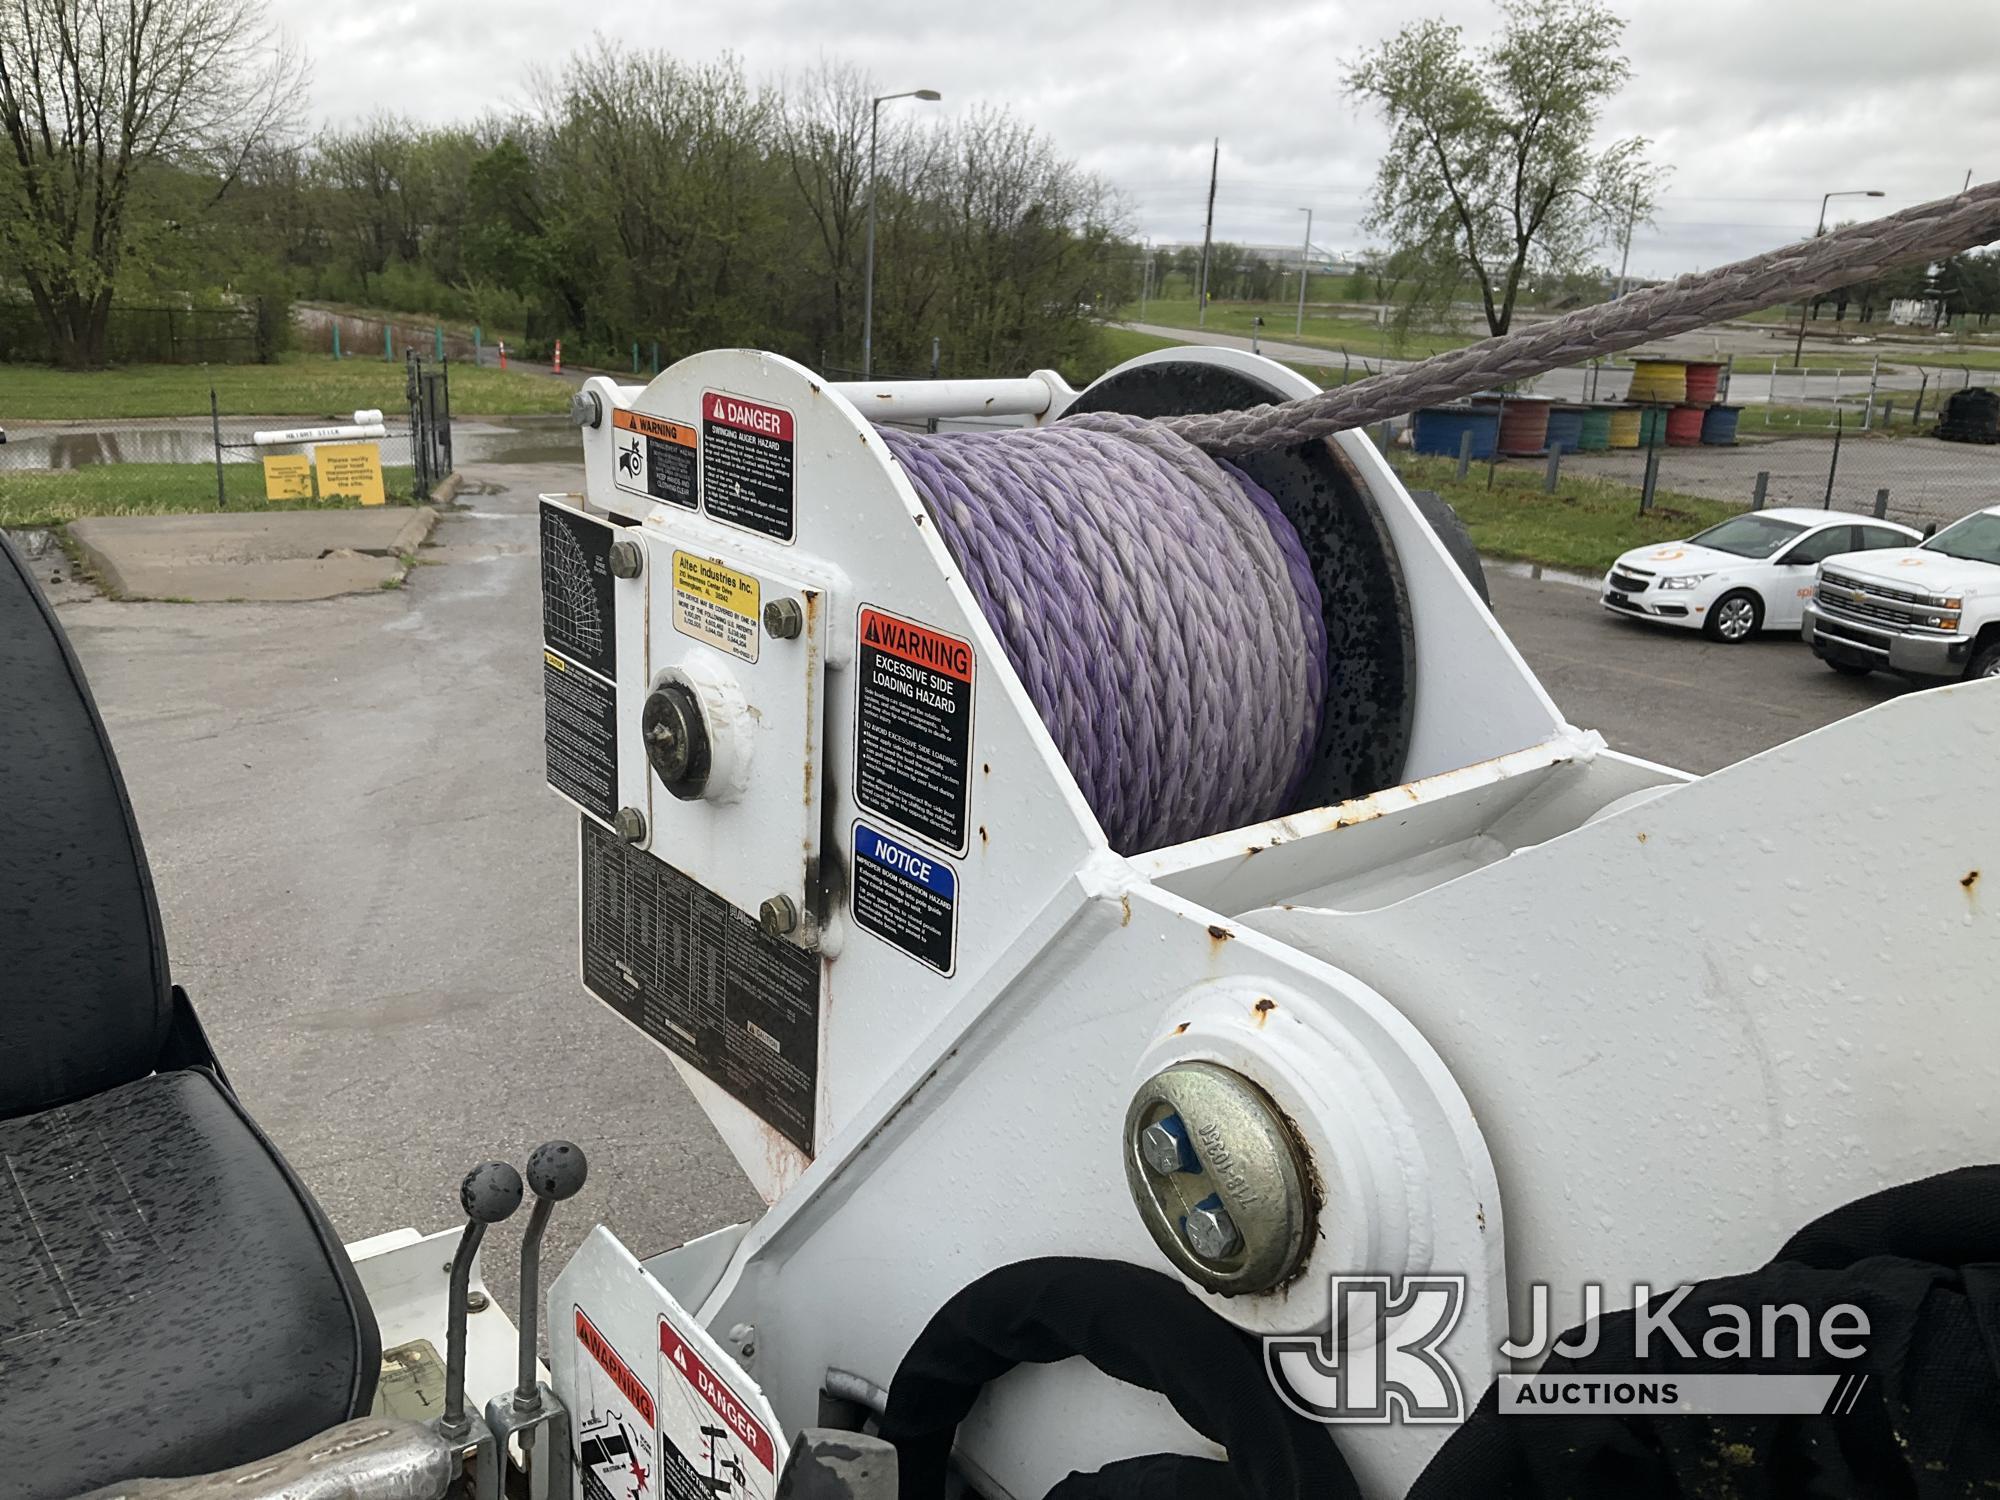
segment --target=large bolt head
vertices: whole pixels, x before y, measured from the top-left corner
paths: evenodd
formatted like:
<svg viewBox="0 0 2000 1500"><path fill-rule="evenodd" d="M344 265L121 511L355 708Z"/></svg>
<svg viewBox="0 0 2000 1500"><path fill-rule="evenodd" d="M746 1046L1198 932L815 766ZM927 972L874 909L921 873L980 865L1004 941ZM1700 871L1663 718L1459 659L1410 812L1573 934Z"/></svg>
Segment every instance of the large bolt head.
<svg viewBox="0 0 2000 1500"><path fill-rule="evenodd" d="M613 820L614 830L623 841L632 844L642 843L646 836L647 828L645 816L641 810L632 806L624 806L617 810Z"/></svg>
<svg viewBox="0 0 2000 1500"><path fill-rule="evenodd" d="M1154 1122L1142 1131L1139 1143L1142 1156L1151 1170L1162 1175L1199 1171L1199 1164L1187 1139L1185 1127L1176 1114Z"/></svg>
<svg viewBox="0 0 2000 1500"><path fill-rule="evenodd" d="M514 1167L504 1162L487 1162L473 1169L462 1181L460 1192L461 1206L470 1219L489 1225L503 1221L517 1209L523 1197L523 1181Z"/></svg>
<svg viewBox="0 0 2000 1500"><path fill-rule="evenodd" d="M788 597L778 597L767 602L763 610L763 623L767 634L776 639L793 639L802 634L804 626L804 612L798 600Z"/></svg>
<svg viewBox="0 0 2000 1500"><path fill-rule="evenodd" d="M1221 1261L1235 1252L1242 1244L1242 1237L1228 1212L1217 1203L1205 1203L1189 1209L1184 1221L1184 1232L1189 1245L1197 1255L1208 1261Z"/></svg>
<svg viewBox="0 0 2000 1500"><path fill-rule="evenodd" d="M764 900L760 907L759 918L761 929L770 937L781 937L793 931L798 926L798 909L788 895L778 894Z"/></svg>
<svg viewBox="0 0 2000 1500"><path fill-rule="evenodd" d="M580 390L572 396L568 412L573 423L582 428L598 428L602 419L602 402L595 392Z"/></svg>
<svg viewBox="0 0 2000 1500"><path fill-rule="evenodd" d="M536 1147L528 1159L526 1175L528 1186L538 1197L558 1202L570 1198L582 1188L587 1176L587 1161L581 1149L569 1141L553 1140Z"/></svg>
<svg viewBox="0 0 2000 1500"><path fill-rule="evenodd" d="M614 577L625 579L638 578L643 568L643 550L638 543L629 539L621 539L613 543L609 553L609 568Z"/></svg>

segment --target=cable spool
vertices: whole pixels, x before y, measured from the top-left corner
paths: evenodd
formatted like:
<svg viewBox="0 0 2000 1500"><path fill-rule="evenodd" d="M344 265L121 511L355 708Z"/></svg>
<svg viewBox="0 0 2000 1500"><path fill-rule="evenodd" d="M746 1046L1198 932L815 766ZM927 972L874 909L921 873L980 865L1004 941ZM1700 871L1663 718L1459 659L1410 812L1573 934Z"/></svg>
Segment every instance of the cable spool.
<svg viewBox="0 0 2000 1500"><path fill-rule="evenodd" d="M1583 429L1586 408L1578 405L1557 404L1550 409L1547 427L1547 446L1568 453L1579 451L1582 447Z"/></svg>
<svg viewBox="0 0 2000 1500"><path fill-rule="evenodd" d="M1683 447L1699 445L1702 440L1704 407L1692 405L1679 405L1665 411L1665 443L1669 446Z"/></svg>
<svg viewBox="0 0 2000 1500"><path fill-rule="evenodd" d="M1610 434L1613 408L1602 405L1592 405L1584 409L1580 426L1578 445L1580 451L1603 451L1610 447Z"/></svg>
<svg viewBox="0 0 2000 1500"><path fill-rule="evenodd" d="M1740 417L1741 407L1730 405L1717 405L1708 407L1704 415L1701 430L1702 445L1727 446L1736 444Z"/></svg>
<svg viewBox="0 0 2000 1500"><path fill-rule="evenodd" d="M1634 449L1640 446L1641 432L1641 413L1639 408L1631 407L1612 408L1608 413L1607 438L1609 449Z"/></svg>
<svg viewBox="0 0 2000 1500"><path fill-rule="evenodd" d="M1636 402L1680 403L1687 398L1687 364L1678 361L1634 360L1633 372L1626 399Z"/></svg>
<svg viewBox="0 0 2000 1500"><path fill-rule="evenodd" d="M1712 403L1718 399L1719 384L1723 366L1721 362L1700 361L1688 363L1685 367L1685 400L1690 403L1704 405Z"/></svg>

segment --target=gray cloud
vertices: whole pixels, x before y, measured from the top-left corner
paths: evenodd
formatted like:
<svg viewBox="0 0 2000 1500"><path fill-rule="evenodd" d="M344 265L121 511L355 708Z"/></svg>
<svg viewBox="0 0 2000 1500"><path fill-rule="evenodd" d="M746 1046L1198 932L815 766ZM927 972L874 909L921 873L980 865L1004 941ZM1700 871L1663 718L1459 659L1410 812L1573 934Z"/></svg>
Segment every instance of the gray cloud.
<svg viewBox="0 0 2000 1500"><path fill-rule="evenodd" d="M831 56L866 67L886 89L939 88L944 104L897 103L888 109L950 111L978 101L1008 107L1122 192L1136 233L1164 239L1199 238L1211 137L1223 140L1216 234L1245 242L1292 242L1302 230L1301 205L1315 208L1315 243L1327 250L1361 250L1369 241L1360 221L1385 134L1339 88L1347 61L1413 15L1404 5L1313 0L1157 1L1146 6L1022 0L1002 8L959 0L751 0L673 5L613 0L588 8L550 6L546 0L431 0L335 8L310 0L269 0L272 13L315 57L312 117L331 123L383 109L437 122L521 105L531 69L551 66L598 34L699 59L733 51L753 78L771 81ZM1675 172L1655 222L1634 237L1634 270L1658 276L1713 265L1810 233L1822 191L1881 187L1885 200L1832 205L1830 222L1909 205L2000 174L2000 5L1991 0L1765 0L1646 0L1627 6L1634 80L1605 123L1607 134L1644 133ZM1489 5L1445 0L1426 7L1480 35L1493 25Z"/></svg>

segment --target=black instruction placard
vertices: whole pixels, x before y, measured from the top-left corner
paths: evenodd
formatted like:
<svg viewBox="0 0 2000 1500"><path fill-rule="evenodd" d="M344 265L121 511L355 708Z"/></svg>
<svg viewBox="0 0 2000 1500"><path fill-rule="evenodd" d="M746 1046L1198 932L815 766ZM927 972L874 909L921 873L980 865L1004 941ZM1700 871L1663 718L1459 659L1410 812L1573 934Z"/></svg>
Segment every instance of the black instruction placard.
<svg viewBox="0 0 2000 1500"><path fill-rule="evenodd" d="M975 657L969 644L962 640L864 605L858 618L859 666L857 689L856 799L862 807L956 852L965 852Z"/></svg>
<svg viewBox="0 0 2000 1500"><path fill-rule="evenodd" d="M618 805L618 782L615 687L555 652L544 649L544 677L546 778L551 787L606 823L612 821Z"/></svg>
<svg viewBox="0 0 2000 1500"><path fill-rule="evenodd" d="M795 431L792 413L783 408L711 391L704 393L700 455L702 504L711 517L790 543L795 536Z"/></svg>
<svg viewBox="0 0 2000 1500"><path fill-rule="evenodd" d="M695 480L697 438L691 426L622 409L613 411L613 481L618 488L637 495L692 509L696 505Z"/></svg>
<svg viewBox="0 0 2000 1500"><path fill-rule="evenodd" d="M858 822L854 826L854 851L851 908L857 925L945 975L954 970L958 874L947 861L892 838Z"/></svg>
<svg viewBox="0 0 2000 1500"><path fill-rule="evenodd" d="M689 1062L808 1154L814 1151L820 979L818 955L764 934L757 920L666 863L636 850L590 820L583 820L581 836L582 964L585 987L648 1035Z"/></svg>
<svg viewBox="0 0 2000 1500"><path fill-rule="evenodd" d="M540 508L542 601L545 646L609 679L615 678L615 597L609 555L616 528L605 522L583 516L544 501Z"/></svg>

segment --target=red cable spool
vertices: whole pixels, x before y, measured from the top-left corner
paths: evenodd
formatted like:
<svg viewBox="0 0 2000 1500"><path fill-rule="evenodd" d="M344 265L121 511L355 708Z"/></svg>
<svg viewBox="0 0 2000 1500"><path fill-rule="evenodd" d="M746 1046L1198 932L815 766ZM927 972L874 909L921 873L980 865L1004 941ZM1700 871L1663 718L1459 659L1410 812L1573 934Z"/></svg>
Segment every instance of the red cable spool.
<svg viewBox="0 0 2000 1500"><path fill-rule="evenodd" d="M1700 444L1705 407L1697 405L1677 405L1666 412L1666 443L1670 446L1696 446Z"/></svg>
<svg viewBox="0 0 2000 1500"><path fill-rule="evenodd" d="M1720 362L1689 362L1686 366L1686 400L1697 405L1705 405L1715 402L1718 398L1720 378L1723 366Z"/></svg>
<svg viewBox="0 0 2000 1500"><path fill-rule="evenodd" d="M1508 398L1502 410L1498 446L1500 453L1512 455L1538 455L1546 450L1551 402L1545 398Z"/></svg>

